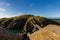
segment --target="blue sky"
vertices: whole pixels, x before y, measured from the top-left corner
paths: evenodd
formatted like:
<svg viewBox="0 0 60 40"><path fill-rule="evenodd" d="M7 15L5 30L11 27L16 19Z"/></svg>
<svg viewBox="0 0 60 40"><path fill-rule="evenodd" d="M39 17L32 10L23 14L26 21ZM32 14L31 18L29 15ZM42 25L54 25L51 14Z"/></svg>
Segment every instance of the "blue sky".
<svg viewBox="0 0 60 40"><path fill-rule="evenodd" d="M8 17L17 16L24 14L29 14L41 16L52 18L59 18L60 16L60 0L0 0L0 18L4 17Z"/></svg>

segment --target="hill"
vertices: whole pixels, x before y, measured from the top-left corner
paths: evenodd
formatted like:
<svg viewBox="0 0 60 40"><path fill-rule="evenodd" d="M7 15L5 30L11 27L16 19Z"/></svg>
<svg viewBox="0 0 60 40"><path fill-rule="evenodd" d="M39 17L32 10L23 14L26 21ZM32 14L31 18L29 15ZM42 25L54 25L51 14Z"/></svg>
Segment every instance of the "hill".
<svg viewBox="0 0 60 40"><path fill-rule="evenodd" d="M21 30L26 32L30 32L31 33L31 32L34 32L34 31L39 29L38 27L35 27L35 26L38 26L42 28L48 25L48 24L56 24L56 25L60 25L60 23L51 20L46 18L48 18L40 17L40 16L34 16L34 15L21 15L21 16L11 17L11 18L2 18L2 19L0 19L0 27L2 27L8 29L8 30ZM35 25L35 26L34 25Z"/></svg>
<svg viewBox="0 0 60 40"><path fill-rule="evenodd" d="M18 39L20 39L20 40L29 40L30 38L27 36L28 33L32 34L33 33L34 34L34 32L37 32L38 33L37 31L42 29L51 29L51 30L54 29L55 27L54 28L52 28L53 26L51 26L51 28L50 27L47 27L50 23L51 25L57 25L60 26L60 23L44 17L41 17L41 16L34 16L34 15L21 15L21 16L15 16L15 17L11 17L11 18L2 18L0 19L0 29L2 27L4 29L9 32L8 33L10 35L10 33L14 33L12 34L14 36L13 34L15 34L15 37L17 37ZM43 33L46 31L44 30ZM52 31L54 34L55 32ZM20 36L21 38L19 38ZM18 35L18 38L17 35ZM60 30L58 29L58 30ZM57 27L57 26L56 27ZM49 30L48 31L49 31ZM1 32L2 33L2 32ZM59 33L58 34L59 34ZM2 34L3 35L3 34ZM39 34L40 35L40 34ZM43 35L43 34L42 34ZM50 34L49 35L50 35ZM8 36L7 36L8 37ZM3 37L2 37L3 38ZM22 38L22 39L21 39Z"/></svg>

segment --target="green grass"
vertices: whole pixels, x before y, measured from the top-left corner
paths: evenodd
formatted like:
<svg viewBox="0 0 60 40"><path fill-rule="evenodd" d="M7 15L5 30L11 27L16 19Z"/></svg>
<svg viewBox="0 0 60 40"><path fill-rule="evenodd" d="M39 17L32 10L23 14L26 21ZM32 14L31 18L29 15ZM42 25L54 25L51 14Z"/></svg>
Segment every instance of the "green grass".
<svg viewBox="0 0 60 40"><path fill-rule="evenodd" d="M53 20L59 22L60 22L60 20Z"/></svg>
<svg viewBox="0 0 60 40"><path fill-rule="evenodd" d="M60 23L60 19L51 19L53 20Z"/></svg>
<svg viewBox="0 0 60 40"><path fill-rule="evenodd" d="M14 33L22 33L24 31L20 30L8 30L9 32Z"/></svg>

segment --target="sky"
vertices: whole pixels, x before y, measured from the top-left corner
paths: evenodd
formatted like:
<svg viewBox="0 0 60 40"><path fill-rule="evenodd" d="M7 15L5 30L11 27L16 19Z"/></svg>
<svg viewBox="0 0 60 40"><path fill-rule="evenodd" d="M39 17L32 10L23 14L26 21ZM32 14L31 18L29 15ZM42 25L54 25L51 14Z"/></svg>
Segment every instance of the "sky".
<svg viewBox="0 0 60 40"><path fill-rule="evenodd" d="M10 17L17 16L25 14L29 14L33 15L46 17L51 18L60 18L60 0L0 0L0 18L5 17Z"/></svg>

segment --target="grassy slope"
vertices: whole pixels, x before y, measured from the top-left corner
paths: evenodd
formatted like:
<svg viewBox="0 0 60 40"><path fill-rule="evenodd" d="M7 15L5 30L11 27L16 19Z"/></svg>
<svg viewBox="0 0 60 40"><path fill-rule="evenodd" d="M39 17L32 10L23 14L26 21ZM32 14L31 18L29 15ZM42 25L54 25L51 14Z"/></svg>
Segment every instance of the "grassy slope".
<svg viewBox="0 0 60 40"><path fill-rule="evenodd" d="M21 16L12 17L12 18L2 18L2 19L0 19L0 27L2 27L8 29L8 30L18 30L18 31L21 30L26 32L30 32L31 33L34 32L39 29L37 26L41 27L42 28L48 25L48 24L56 24L56 25L60 25L60 23L51 20L46 18L48 18L40 17L40 16L34 16L34 15L21 15ZM34 25L36 25L34 26ZM35 27L36 26L36 27Z"/></svg>
<svg viewBox="0 0 60 40"><path fill-rule="evenodd" d="M34 16L34 15L22 15L22 16L16 16L16 17L12 17L12 18L2 18L2 19L0 19L0 27L2 27L9 30L10 32L14 32L15 33L16 32L18 36L17 36L17 39L16 40L22 38L22 39L26 39L27 37L26 37L27 35L26 35L27 33L34 33L32 34L33 36L31 36L31 37L29 36L31 40L35 39L35 35L34 32L37 32L38 33L38 40L48 40L49 39L49 40L53 40L56 39L56 40L60 40L60 36L57 37L57 36L54 36L58 34L55 34L54 30L51 32L51 30L44 30L40 32L40 31L37 32L37 30L43 29L42 28L45 28L45 29L51 29L51 28L53 29L56 29L57 30L56 27L52 28L53 26L51 26L50 28L49 27L45 28L47 25L52 24L52 25L58 25L59 27L60 23L56 22L56 21L52 21L52 20L48 19L47 18L41 17L40 16ZM15 38L16 36L12 38ZM26 33L26 34L23 34ZM59 29L58 30L59 31ZM2 35L4 35L2 34ZM47 35L47 34L49 34ZM39 36L39 35L41 35ZM19 37L19 36L21 36ZM31 38L32 37L32 39ZM8 36L7 36L8 37ZM37 37L37 36L36 36ZM3 38L3 37L2 37ZM4 37L5 38L5 37ZM36 39L37 39L37 38ZM40 39L39 39L40 38Z"/></svg>

